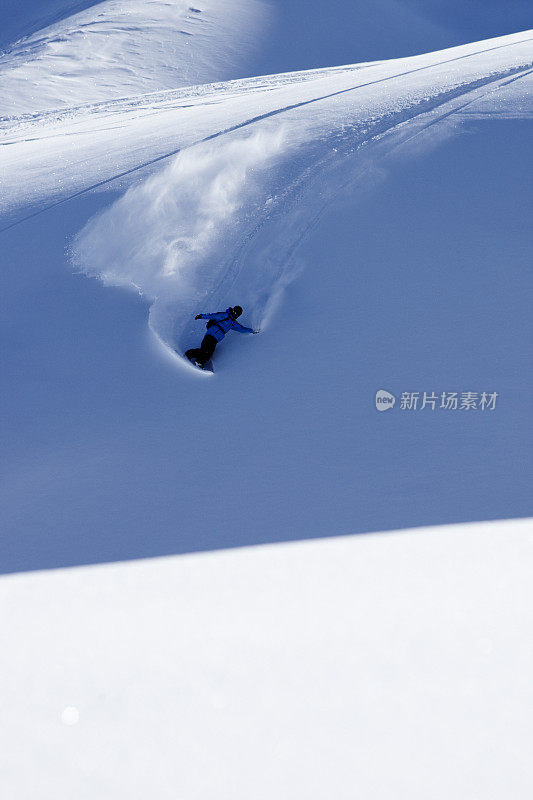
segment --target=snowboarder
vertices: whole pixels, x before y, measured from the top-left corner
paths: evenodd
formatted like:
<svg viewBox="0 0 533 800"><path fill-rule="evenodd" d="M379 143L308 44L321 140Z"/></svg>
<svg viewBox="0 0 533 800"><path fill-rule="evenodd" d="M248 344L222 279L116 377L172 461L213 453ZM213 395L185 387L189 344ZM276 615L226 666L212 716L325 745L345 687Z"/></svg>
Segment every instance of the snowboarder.
<svg viewBox="0 0 533 800"><path fill-rule="evenodd" d="M229 308L222 312L196 314L195 320L204 319L208 320L206 327L209 331L202 340L200 348L190 349L185 352L185 356L199 367L204 368L205 364L210 360L215 350L216 346L230 330L236 331L242 333L249 333L256 334L260 332L241 325L237 322L237 318L242 314L242 309L239 305Z"/></svg>

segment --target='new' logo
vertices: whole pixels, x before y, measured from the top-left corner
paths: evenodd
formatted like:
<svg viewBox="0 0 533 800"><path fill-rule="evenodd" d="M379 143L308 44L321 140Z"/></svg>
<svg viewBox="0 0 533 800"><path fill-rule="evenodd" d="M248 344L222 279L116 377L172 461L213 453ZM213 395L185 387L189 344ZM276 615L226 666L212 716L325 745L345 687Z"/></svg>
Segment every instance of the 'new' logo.
<svg viewBox="0 0 533 800"><path fill-rule="evenodd" d="M385 411L389 409L393 408L396 400L395 396L385 390L379 390L376 392L375 401L376 407L378 411Z"/></svg>

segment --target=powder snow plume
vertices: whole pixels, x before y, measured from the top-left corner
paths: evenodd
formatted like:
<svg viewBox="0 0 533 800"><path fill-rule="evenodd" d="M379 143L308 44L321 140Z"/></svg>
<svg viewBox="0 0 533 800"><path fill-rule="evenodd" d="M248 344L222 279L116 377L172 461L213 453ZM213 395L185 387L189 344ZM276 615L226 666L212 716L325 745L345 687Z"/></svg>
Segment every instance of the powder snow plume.
<svg viewBox="0 0 533 800"><path fill-rule="evenodd" d="M221 142L206 142L187 149L177 155L167 167L138 185L131 187L111 206L91 219L72 242L71 255L75 267L90 276L97 277L106 284L134 288L150 302L166 308L173 304L172 317L179 317L178 308L188 307L216 286L221 274L228 268L220 254L232 252L236 238L249 215L250 207L262 202L264 191L263 182L284 149L284 130L278 126L274 128L264 128L252 134L231 137ZM172 331L155 324L156 332L166 342L172 339Z"/></svg>

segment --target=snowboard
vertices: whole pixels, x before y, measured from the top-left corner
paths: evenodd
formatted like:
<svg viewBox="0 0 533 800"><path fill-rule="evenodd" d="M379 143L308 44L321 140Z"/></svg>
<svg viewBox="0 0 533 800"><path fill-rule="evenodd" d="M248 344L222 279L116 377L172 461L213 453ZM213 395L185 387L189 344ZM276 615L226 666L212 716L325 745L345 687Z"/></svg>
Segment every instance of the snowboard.
<svg viewBox="0 0 533 800"><path fill-rule="evenodd" d="M211 359L204 363L203 367L195 361L194 357L190 357L186 351L185 355L193 366L200 370L213 373L214 371L213 364Z"/></svg>

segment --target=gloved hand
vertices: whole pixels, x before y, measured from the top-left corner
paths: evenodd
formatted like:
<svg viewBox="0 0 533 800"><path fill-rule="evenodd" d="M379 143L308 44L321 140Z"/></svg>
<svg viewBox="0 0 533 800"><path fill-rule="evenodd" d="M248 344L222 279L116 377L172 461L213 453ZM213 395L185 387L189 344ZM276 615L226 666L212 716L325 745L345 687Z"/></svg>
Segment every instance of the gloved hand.
<svg viewBox="0 0 533 800"><path fill-rule="evenodd" d="M198 314L195 316L195 320L197 320L201 319L201 315L199 314Z"/></svg>
<svg viewBox="0 0 533 800"><path fill-rule="evenodd" d="M256 329L258 330L253 330L253 334L258 334L260 331L260 329Z"/></svg>

